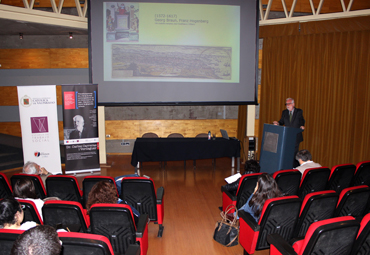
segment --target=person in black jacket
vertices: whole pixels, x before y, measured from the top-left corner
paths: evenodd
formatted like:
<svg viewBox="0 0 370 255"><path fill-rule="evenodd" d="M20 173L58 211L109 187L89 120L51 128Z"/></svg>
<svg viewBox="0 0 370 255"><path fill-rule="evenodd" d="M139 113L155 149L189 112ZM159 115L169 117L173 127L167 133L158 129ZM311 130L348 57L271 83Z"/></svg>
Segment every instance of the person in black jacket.
<svg viewBox="0 0 370 255"><path fill-rule="evenodd" d="M255 160L249 160L245 162L244 170L245 170L243 174L242 175L254 173L259 173L260 171L260 167L259 163ZM237 189L238 189L240 178L239 179L229 184L224 185L223 187L227 190L236 194Z"/></svg>
<svg viewBox="0 0 370 255"><path fill-rule="evenodd" d="M294 99L290 98L286 98L286 104L285 104L287 109L283 110L281 118L279 121L274 121L273 124L276 125L283 125L287 127L290 127L299 128L303 130L305 129L305 120L303 116L303 112L300 108L295 108L295 104ZM303 136L301 132L297 134L295 145L294 158L297 153L299 149L299 145L303 140ZM295 167L299 166L299 162L294 159L293 160L293 167Z"/></svg>

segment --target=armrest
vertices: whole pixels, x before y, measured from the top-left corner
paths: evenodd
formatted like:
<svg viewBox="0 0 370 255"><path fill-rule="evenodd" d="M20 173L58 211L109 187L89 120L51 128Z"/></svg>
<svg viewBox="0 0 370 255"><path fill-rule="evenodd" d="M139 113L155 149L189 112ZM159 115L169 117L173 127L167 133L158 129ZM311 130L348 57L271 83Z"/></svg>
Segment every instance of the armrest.
<svg viewBox="0 0 370 255"><path fill-rule="evenodd" d="M255 232L259 231L260 230L260 226L259 225L251 215L243 210L239 210L238 213L239 219L241 219Z"/></svg>
<svg viewBox="0 0 370 255"><path fill-rule="evenodd" d="M292 246L289 245L287 241L286 241L278 234L269 234L267 237L267 242L271 245L272 245L283 255L297 255Z"/></svg>
<svg viewBox="0 0 370 255"><path fill-rule="evenodd" d="M142 238L145 230L146 227L147 229L148 219L149 218L148 214L141 214L138 221L136 232L136 237L141 238Z"/></svg>
<svg viewBox="0 0 370 255"><path fill-rule="evenodd" d="M236 195L234 194L235 193L226 189L222 186L221 187L221 191L227 195L232 201L236 201L237 199Z"/></svg>
<svg viewBox="0 0 370 255"><path fill-rule="evenodd" d="M164 192L164 188L162 187L161 187L157 189L157 204L161 204L163 199Z"/></svg>
<svg viewBox="0 0 370 255"><path fill-rule="evenodd" d="M139 255L141 251L140 250L140 246L137 244L130 244L127 249L125 253L125 255Z"/></svg>

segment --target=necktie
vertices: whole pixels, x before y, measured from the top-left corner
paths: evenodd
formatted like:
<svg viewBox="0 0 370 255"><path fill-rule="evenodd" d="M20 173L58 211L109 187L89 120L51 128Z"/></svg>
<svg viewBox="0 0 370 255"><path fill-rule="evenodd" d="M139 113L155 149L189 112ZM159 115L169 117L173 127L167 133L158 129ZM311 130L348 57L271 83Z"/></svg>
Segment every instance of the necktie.
<svg viewBox="0 0 370 255"><path fill-rule="evenodd" d="M292 112L290 110L289 115L289 120L291 123L292 119Z"/></svg>

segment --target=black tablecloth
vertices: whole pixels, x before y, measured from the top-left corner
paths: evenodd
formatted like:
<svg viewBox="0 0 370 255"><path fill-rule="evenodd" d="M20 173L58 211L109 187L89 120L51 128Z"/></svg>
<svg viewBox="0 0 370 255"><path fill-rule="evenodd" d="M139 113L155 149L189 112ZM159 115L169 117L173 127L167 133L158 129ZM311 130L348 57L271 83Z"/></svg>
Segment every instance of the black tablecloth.
<svg viewBox="0 0 370 255"><path fill-rule="evenodd" d="M223 138L218 138L209 140L206 138L137 138L135 142L131 160L131 164L136 167L138 162L159 161L191 160L226 157L240 157L240 141L232 139L228 140Z"/></svg>

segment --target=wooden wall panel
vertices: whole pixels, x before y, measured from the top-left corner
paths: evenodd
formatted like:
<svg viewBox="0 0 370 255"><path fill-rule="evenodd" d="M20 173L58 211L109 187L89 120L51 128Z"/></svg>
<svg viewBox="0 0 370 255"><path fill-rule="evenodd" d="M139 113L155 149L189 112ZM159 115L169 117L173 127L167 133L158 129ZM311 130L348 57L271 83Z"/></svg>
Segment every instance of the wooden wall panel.
<svg viewBox="0 0 370 255"><path fill-rule="evenodd" d="M61 68L88 68L88 48L59 48L57 49L0 49L0 61L2 69L38 69Z"/></svg>
<svg viewBox="0 0 370 255"><path fill-rule="evenodd" d="M0 87L0 106L18 106L18 100L17 87L15 86L2 86L4 87ZM62 99L61 86L59 85L60 86L56 86L57 96L57 105L62 105Z"/></svg>
<svg viewBox="0 0 370 255"><path fill-rule="evenodd" d="M14 136L21 137L21 129L20 122L0 122L0 133L1 133Z"/></svg>
<svg viewBox="0 0 370 255"><path fill-rule="evenodd" d="M51 3L50 0L35 0L34 7L34 9L37 9L39 7L51 7ZM13 6L24 7L23 0L1 0L2 4L12 5ZM64 0L63 5L63 7L76 7L75 0ZM57 0L55 0L57 6L59 5L59 1ZM83 4L81 4L81 7L83 7Z"/></svg>
<svg viewBox="0 0 370 255"><path fill-rule="evenodd" d="M50 68L89 68L88 53L88 49L86 48L67 48L63 49L50 49L50 59L51 59L50 63Z"/></svg>
<svg viewBox="0 0 370 255"><path fill-rule="evenodd" d="M171 133L180 133L187 137L194 137L200 133L206 133L210 131L218 137L221 137L220 128L228 131L229 136L236 137L237 125L237 119L209 119L207 120L136 120L123 120L107 121L105 122L106 134L111 136L106 140L123 139L133 139L141 136L147 132L153 132L157 134L161 137L166 137Z"/></svg>

